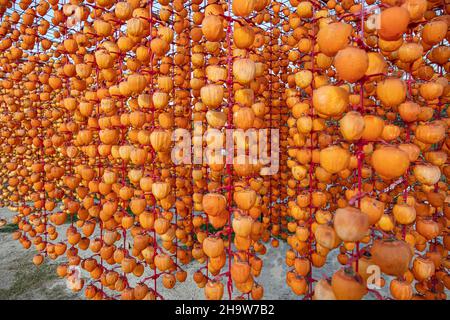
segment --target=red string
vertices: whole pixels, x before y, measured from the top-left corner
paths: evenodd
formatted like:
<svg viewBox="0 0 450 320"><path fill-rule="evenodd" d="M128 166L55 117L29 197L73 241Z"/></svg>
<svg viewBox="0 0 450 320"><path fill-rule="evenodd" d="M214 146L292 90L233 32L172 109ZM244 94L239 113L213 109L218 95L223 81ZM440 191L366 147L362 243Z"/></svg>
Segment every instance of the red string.
<svg viewBox="0 0 450 320"><path fill-rule="evenodd" d="M228 271L227 288L229 300L232 300L233 284L232 286L231 271L232 245L232 230L231 226L232 210L232 189L233 185L232 166L234 155L234 148L232 143L227 150L227 158L226 167L228 179L228 195L227 199L228 207L228 240L229 244L228 249ZM228 91L228 118L227 129L232 129L233 127L233 77L232 66L233 62L232 41L231 39L233 31L232 26L231 0L228 0L228 22L226 34L227 48L227 57L228 77L227 81Z"/></svg>
<svg viewBox="0 0 450 320"><path fill-rule="evenodd" d="M154 55L151 49L151 46L149 46L150 60L150 68L151 72L149 76L150 76L150 94L152 97L154 92L153 79L153 63ZM150 25L150 40L149 38L150 44L153 39L153 35L152 31L154 23L153 10L153 0L149 0L149 5L150 16L148 20ZM158 292L157 283L157 277L158 279L155 262L153 260L153 268L154 292L157 297L162 297ZM153 98L151 98L150 100L151 118L150 123L154 128L155 114L155 108L153 102ZM153 239L154 239L153 243L155 251L154 257L156 256L158 248L157 241L157 237L155 229L153 229ZM153 161L155 156L155 152L152 146L150 146L150 152L152 156L151 168L151 172L153 172L154 166ZM153 207L154 212L156 213L155 207Z"/></svg>
<svg viewBox="0 0 450 320"><path fill-rule="evenodd" d="M99 78L99 69L97 63L94 63L95 67L96 79L96 90L98 90ZM102 165L101 158L100 155L97 159L98 169L98 177L102 176L101 170L102 172ZM100 228L100 239L103 246L103 222L100 218L99 220ZM100 119L100 103L97 103L97 110L96 114L97 120ZM100 255L100 266L103 270L103 259ZM99 205L101 205L101 195L99 192ZM101 292L103 292L103 284L101 281ZM98 41L96 44L96 51L98 48ZM98 128L98 133L100 132L100 128ZM95 13L95 18L96 16L96 11Z"/></svg>
<svg viewBox="0 0 450 320"><path fill-rule="evenodd" d="M403 199L405 203L406 204L408 197L409 183L409 179L410 169L408 168L404 176L404 184ZM411 84L413 80L410 73L408 71L407 76L408 97L412 97L412 95ZM410 134L411 136L409 123L406 123L406 129L405 127L406 133L406 143L410 143ZM402 225L402 239L405 240L406 236L406 225Z"/></svg>
<svg viewBox="0 0 450 320"><path fill-rule="evenodd" d="M358 208L362 207L361 206L362 190L362 169L365 155L363 149L365 142L360 139L356 144L357 149L356 153L357 161L357 184L358 192L357 194ZM361 5L359 19L360 17L360 24L356 26L359 30L359 37L356 41L359 47L366 49L367 47L364 41L364 26L365 10L364 6L365 4L365 0L360 0ZM363 78L359 82L360 89L359 96L360 94L359 108L361 113L364 113L364 84L367 79ZM359 240L355 244L356 252L351 260L355 259L355 271L358 272L359 270L360 246Z"/></svg>
<svg viewBox="0 0 450 320"><path fill-rule="evenodd" d="M308 288L307 295L305 295L305 299L311 299L313 294L313 267L312 260L313 246L312 248L313 240L313 234L312 225L314 220L313 217L313 195L315 184L315 176L313 175L314 165L313 159L314 143L314 133L311 129L310 136L310 155L311 157L309 169L309 217L308 221L309 229L309 237L308 241L310 270L307 276ZM315 47L316 43L315 24L315 19L312 20L313 28L312 43L311 48L312 48L310 56L311 60L311 68L315 70ZM312 121L314 121L315 115L313 104L313 99L314 95L312 89L310 97L310 110ZM312 9L313 17L315 16L316 8L313 4ZM311 87L313 87L315 76L313 72Z"/></svg>

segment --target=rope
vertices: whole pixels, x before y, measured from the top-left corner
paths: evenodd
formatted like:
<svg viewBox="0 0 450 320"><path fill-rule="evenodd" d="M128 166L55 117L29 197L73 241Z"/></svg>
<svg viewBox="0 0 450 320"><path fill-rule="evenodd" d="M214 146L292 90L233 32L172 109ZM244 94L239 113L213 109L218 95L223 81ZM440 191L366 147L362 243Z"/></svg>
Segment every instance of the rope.
<svg viewBox="0 0 450 320"><path fill-rule="evenodd" d="M232 227L231 223L232 215L232 193L233 183L232 166L234 155L234 148L232 144L227 151L227 157L226 168L228 179L228 194L227 198L228 214L228 240L229 244L228 249L228 273L227 288L229 301L232 299L233 286L231 276L232 243L231 239L232 237ZM228 14L227 18L228 24L226 33L227 49L227 59L228 77L227 81L228 93L228 118L227 129L233 129L233 123L233 69L232 34L233 34L232 19L232 0L227 0L228 10Z"/></svg>
<svg viewBox="0 0 450 320"><path fill-rule="evenodd" d="M363 151L363 147L364 143L360 139L357 143L357 166L358 166L357 170L358 190L358 208L361 209L362 179L362 168L364 160L365 155ZM364 17L365 13L364 10L365 0L361 0L360 17L359 31L360 35L359 35L362 46L365 46L364 39ZM365 77L360 81L360 112L364 114L364 89ZM356 245L356 249L355 270L358 274L359 269L360 247L359 249L360 244L358 240L355 245Z"/></svg>

